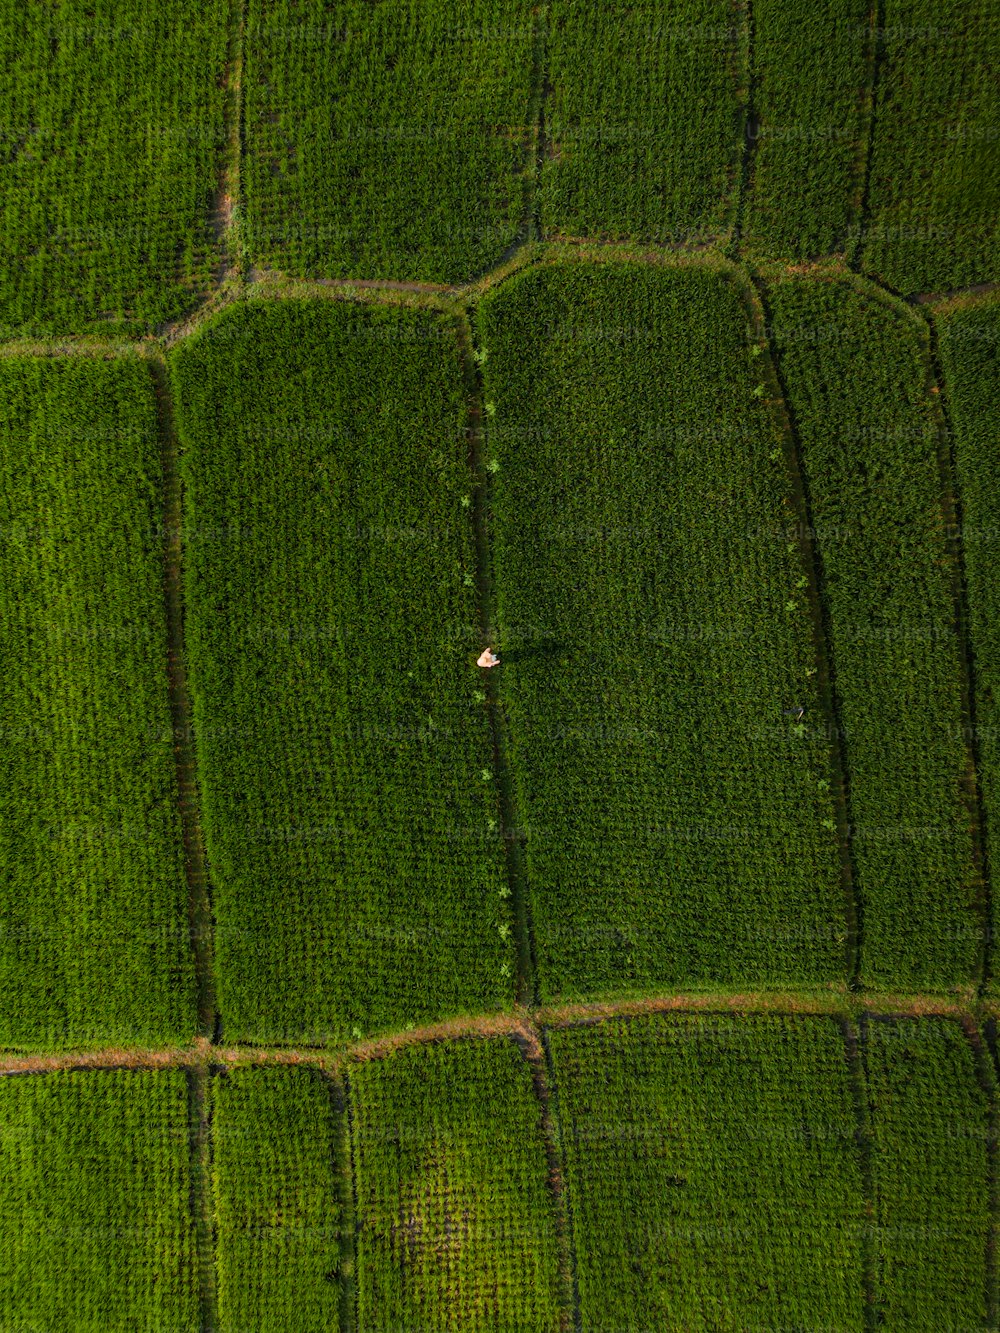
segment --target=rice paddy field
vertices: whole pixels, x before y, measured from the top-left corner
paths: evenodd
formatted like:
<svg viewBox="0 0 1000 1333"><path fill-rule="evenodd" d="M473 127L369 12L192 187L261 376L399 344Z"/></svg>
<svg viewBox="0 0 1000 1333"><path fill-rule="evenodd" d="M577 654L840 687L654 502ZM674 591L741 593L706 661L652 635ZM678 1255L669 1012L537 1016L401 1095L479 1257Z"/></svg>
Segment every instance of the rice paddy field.
<svg viewBox="0 0 1000 1333"><path fill-rule="evenodd" d="M1000 820L1000 316L995 96L1000 20L989 0L753 0L453 0L162 0L0 0L0 1043L0 1333L30 1333L967 1333L1000 1329L1000 1061L996 873Z"/></svg>

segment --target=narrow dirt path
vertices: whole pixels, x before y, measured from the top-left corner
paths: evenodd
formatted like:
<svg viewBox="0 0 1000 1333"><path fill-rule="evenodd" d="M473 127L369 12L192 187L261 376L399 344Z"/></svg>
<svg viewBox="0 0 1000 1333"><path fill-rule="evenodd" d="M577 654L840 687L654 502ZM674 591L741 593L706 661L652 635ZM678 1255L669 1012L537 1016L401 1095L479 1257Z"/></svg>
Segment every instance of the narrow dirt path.
<svg viewBox="0 0 1000 1333"><path fill-rule="evenodd" d="M198 1279L201 1333L215 1333L218 1323L214 1225L215 1214L211 1162L212 1149L210 1072L206 1067L187 1070L190 1159L190 1214L194 1223Z"/></svg>

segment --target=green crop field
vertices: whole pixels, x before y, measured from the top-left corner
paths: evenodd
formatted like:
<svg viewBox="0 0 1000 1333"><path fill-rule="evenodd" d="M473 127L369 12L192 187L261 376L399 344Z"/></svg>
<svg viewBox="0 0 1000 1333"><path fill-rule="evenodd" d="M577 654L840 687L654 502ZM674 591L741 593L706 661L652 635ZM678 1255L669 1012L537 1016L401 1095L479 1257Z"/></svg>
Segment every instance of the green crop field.
<svg viewBox="0 0 1000 1333"><path fill-rule="evenodd" d="M866 98L872 43L869 0L796 0L754 0L755 117L752 189L747 204L746 234L749 245L765 253L800 258L826 254L845 245L859 208L868 129Z"/></svg>
<svg viewBox="0 0 1000 1333"><path fill-rule="evenodd" d="M194 1230L189 1208L190 1170L187 1091L181 1071L156 1073L118 1072L53 1074L3 1079L0 1094L0 1328L51 1333L133 1333L138 1330L196 1333L200 1327Z"/></svg>
<svg viewBox="0 0 1000 1333"><path fill-rule="evenodd" d="M0 801L0 1041L37 1047L95 1042L167 1042L192 1034L196 1019L167 683L160 452L153 380L140 360L5 358L0 363L0 610L3 626L0 707L4 754Z"/></svg>
<svg viewBox="0 0 1000 1333"><path fill-rule="evenodd" d="M635 1020L550 1032L583 1326L595 1330L729 1330L791 1328L862 1329L862 1194L856 1123L842 1033L831 1019L710 1017Z"/></svg>
<svg viewBox="0 0 1000 1333"><path fill-rule="evenodd" d="M724 0L682 0L670 6L648 0L626 6L593 4L583 0L552 0L547 6L547 49L549 96L545 105L545 139L539 200L544 232L571 236L635 238L655 243L694 242L717 235L731 225L742 156L742 110L744 26L736 7Z"/></svg>
<svg viewBox="0 0 1000 1333"><path fill-rule="evenodd" d="M944 363L961 503L960 529L968 593L971 646L975 670L975 724L970 721L965 732L975 744L985 817L987 849L995 863L1000 832L1000 590L996 575L996 555L1000 538L1000 494L996 485L1000 461L1000 442L996 427L996 405L1000 398L1000 307L992 303L953 310L940 320L941 355ZM996 901L992 901L991 952L995 956L998 921Z"/></svg>
<svg viewBox="0 0 1000 1333"><path fill-rule="evenodd" d="M488 406L488 458L495 471L494 553L503 698L510 719L511 763L526 846L527 877L542 998L692 985L815 982L843 976L846 926L837 869L827 736L821 727L807 602L788 467L735 281L713 269L571 266L542 268L513 279L481 305L478 327ZM807 722L788 715L802 706Z"/></svg>
<svg viewBox="0 0 1000 1333"><path fill-rule="evenodd" d="M357 1213L357 1321L366 1331L433 1328L438 1333L508 1330L556 1330L560 1328L558 1256L539 1106L533 1097L531 1072L514 1043L504 1039L406 1049L391 1058L364 1063L350 1073L352 1139Z"/></svg>
<svg viewBox="0 0 1000 1333"><path fill-rule="evenodd" d="M27 6L7 0L0 7L0 197L0 332L26 329L63 333L97 321L135 328L175 318L196 303L209 287L222 259L212 222L225 143L225 79L233 0L208 0L194 9L178 0L151 5L137 0L39 0Z"/></svg>
<svg viewBox="0 0 1000 1333"><path fill-rule="evenodd" d="M347 1233L338 1160L341 1149L342 1121L331 1082L316 1071L281 1067L239 1068L215 1079L212 1130L214 1177L219 1333L285 1333L322 1333L339 1325Z"/></svg>
<svg viewBox="0 0 1000 1333"><path fill-rule="evenodd" d="M940 291L1000 278L1000 130L997 125L995 71L1000 60L1000 11L992 0L885 0L879 11L882 22L870 167L868 220L856 231L862 267L902 293Z"/></svg>
<svg viewBox="0 0 1000 1333"><path fill-rule="evenodd" d="M821 574L842 744L849 780L852 858L861 922L861 976L867 984L914 989L968 984L976 975L982 944L982 922L978 917L967 779L969 761L962 702L962 650L957 631L957 568L949 548L938 427L927 386L923 336L917 323L873 292L848 281L787 281L769 289L773 337L796 426L810 502L810 537Z"/></svg>
<svg viewBox="0 0 1000 1333"><path fill-rule="evenodd" d="M301 275L458 282L492 267L521 234L535 164L532 132L534 18L527 0L395 0L374 4L367 0L333 4L325 0L250 0L245 43L246 203L247 243L252 261Z"/></svg>
<svg viewBox="0 0 1000 1333"><path fill-rule="evenodd" d="M513 947L488 724L475 668L477 611L464 393L454 328L431 315L328 304L261 302L214 321L178 350L172 365L188 483L187 552L188 639L206 836L215 896L220 999L227 1035L258 1040L321 1039L498 1006L512 996Z"/></svg>
<svg viewBox="0 0 1000 1333"><path fill-rule="evenodd" d="M1000 547L1000 7L991 0L210 0L0 0L0 1333L1000 1333Z"/></svg>
<svg viewBox="0 0 1000 1333"><path fill-rule="evenodd" d="M935 1333L943 1328L989 1328L987 1291L992 1279L987 1269L991 1229L990 1185L995 1137L989 1101L978 1080L974 1052L958 1025L951 1021L907 1020L870 1022L864 1051L871 1119L874 1200L875 1310L880 1329Z"/></svg>

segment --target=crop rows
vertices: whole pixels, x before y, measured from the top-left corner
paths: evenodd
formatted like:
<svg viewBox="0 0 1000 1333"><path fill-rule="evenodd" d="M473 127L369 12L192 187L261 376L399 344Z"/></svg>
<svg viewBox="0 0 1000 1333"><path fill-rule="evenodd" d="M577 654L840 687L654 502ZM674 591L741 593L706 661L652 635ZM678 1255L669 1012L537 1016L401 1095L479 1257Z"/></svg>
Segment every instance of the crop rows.
<svg viewBox="0 0 1000 1333"><path fill-rule="evenodd" d="M30 5L6 3L0 8L0 196L0 331L8 335L19 329L65 332L93 323L143 329L184 313L212 283L220 259L211 218L225 142L225 70L230 28L236 9L231 0L207 0L195 10L181 0L40 0Z"/></svg>
<svg viewBox="0 0 1000 1333"><path fill-rule="evenodd" d="M737 288L725 273L627 265L542 267L512 278L481 304L477 321L485 379L488 466L494 473L493 541L502 698L511 729L510 761L525 848L541 997L575 997L692 985L812 982L843 975L845 929L829 777L830 755L815 683L814 648L788 468Z"/></svg>
<svg viewBox="0 0 1000 1333"><path fill-rule="evenodd" d="M324 303L259 301L225 315L179 347L172 362L188 491L186 565L187 638L204 821L217 922L218 993L227 1036L260 1041L321 1040L509 1005L513 994L513 940L488 719L475 665L478 635L466 405L454 328L448 322L411 311Z"/></svg>
<svg viewBox="0 0 1000 1333"><path fill-rule="evenodd" d="M212 1315L198 1303L193 1215L205 1207L214 1231L219 1333L354 1326L368 1330L560 1330L576 1307L579 1327L603 1333L801 1328L929 1330L990 1327L995 1081L978 1038L950 1019L864 1019L859 1050L838 1019L815 1016L674 1014L547 1031L554 1161L548 1160L546 1118L532 1066L509 1037L420 1044L345 1066L339 1076L302 1066L243 1066L211 1078L212 1183L205 1201L192 1188L193 1106L181 1071L37 1074L0 1083L0 1299L13 1328L196 1330ZM563 1214L569 1218L568 1248L560 1242Z"/></svg>
<svg viewBox="0 0 1000 1333"><path fill-rule="evenodd" d="M940 989L971 982L979 965L983 931L977 913L971 813L966 786L969 762L962 694L962 650L956 623L956 568L947 530L938 428L928 393L925 336L917 321L851 281L781 281L771 287L772 333L796 427L811 506L809 534L821 571L841 738L849 778L851 853L861 921L861 978L866 985Z"/></svg>
<svg viewBox="0 0 1000 1333"><path fill-rule="evenodd" d="M997 860L997 836L1000 831L1000 592L996 577L995 553L1000 536L1000 501L996 482L1000 461L995 415L1000 395L1000 306L991 303L954 309L941 318L941 346L962 509L960 531L968 590L970 633L976 690L974 740L985 815L987 846L994 867ZM994 898L990 925L993 956L998 925L997 904Z"/></svg>
<svg viewBox="0 0 1000 1333"><path fill-rule="evenodd" d="M160 450L152 382L147 366L135 359L25 359L0 361L0 614L3 624L0 718L4 742L0 806L0 1041L28 1047L181 1041L194 1030L196 1014L167 686Z"/></svg>

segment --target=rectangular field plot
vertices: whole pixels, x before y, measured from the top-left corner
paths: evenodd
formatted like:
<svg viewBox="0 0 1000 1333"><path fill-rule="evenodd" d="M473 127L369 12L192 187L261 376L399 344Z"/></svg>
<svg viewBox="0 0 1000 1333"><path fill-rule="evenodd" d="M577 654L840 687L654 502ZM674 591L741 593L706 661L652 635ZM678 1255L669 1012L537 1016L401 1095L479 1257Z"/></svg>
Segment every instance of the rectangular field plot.
<svg viewBox="0 0 1000 1333"><path fill-rule="evenodd" d="M178 0L147 4L132 0L38 0L30 5L4 4L0 16L0 54L4 71L0 96L0 188L5 206L0 224L0 333L20 328L50 332L75 330L89 323L143 328L183 314L209 286L221 259L212 221L225 146L225 82L233 0L208 0L195 7Z"/></svg>
<svg viewBox="0 0 1000 1333"><path fill-rule="evenodd" d="M335 1108L333 1084L319 1071L287 1067L238 1068L213 1079L212 1143L213 1147L219 1333L286 1333L324 1333L339 1326L348 1238L342 1200L351 1183L342 1177L342 1114Z"/></svg>
<svg viewBox="0 0 1000 1333"><path fill-rule="evenodd" d="M939 319L940 343L954 443L962 517L961 530L975 686L975 744L985 817L987 848L995 881L1000 834L1000 583L997 578L997 552L1000 547L1000 443L996 423L996 406L1000 399L1000 306L992 302L953 310ZM997 890L992 894L993 972L996 986Z"/></svg>
<svg viewBox="0 0 1000 1333"><path fill-rule="evenodd" d="M539 1104L533 1094L530 1069L512 1041L502 1039L405 1048L394 1056L364 1063L349 1073L357 1215L357 1318L360 1329L390 1333L403 1329L432 1329L437 1333L491 1333L498 1329L551 1333L565 1326L560 1317L558 1259Z"/></svg>
<svg viewBox="0 0 1000 1333"><path fill-rule="evenodd" d="M168 693L160 449L153 384L148 367L134 359L0 360L0 616L3 622L0 715L5 755L0 797L0 1042L28 1046L166 1042L192 1036L197 1022Z"/></svg>
<svg viewBox="0 0 1000 1333"><path fill-rule="evenodd" d="M863 1327L862 1236L864 1212L857 1130L842 1032L832 1019L689 1016L614 1022L549 1032L583 1328L631 1333L653 1329L671 1333L755 1329L859 1329Z"/></svg>
<svg viewBox="0 0 1000 1333"><path fill-rule="evenodd" d="M998 278L1000 274L1000 143L996 114L996 70L1000 61L1000 9L993 0L888 0L880 10L882 29L870 171L868 217L860 234L860 266L903 294L948 290Z"/></svg>
<svg viewBox="0 0 1000 1333"><path fill-rule="evenodd" d="M647 0L625 6L586 3L582 0L554 0L547 7L548 96L544 106L546 150L542 168L541 220L545 233L585 237L635 238L661 244L695 242L715 236L731 225L742 152L740 51L746 39L742 18L729 0L685 0L669 6Z"/></svg>
<svg viewBox="0 0 1000 1333"><path fill-rule="evenodd" d="M815 684L814 648L788 468L752 349L740 292L726 276L711 270L572 265L537 269L513 278L481 306L478 330L485 362L488 466L494 470L493 530L501 693L511 732L510 754L525 850L542 999L695 985L832 981L844 975L845 908L839 880L828 739Z"/></svg>
<svg viewBox="0 0 1000 1333"><path fill-rule="evenodd" d="M227 1036L263 1040L320 1039L502 1005L513 997L513 948L489 725L476 668L477 615L464 392L454 327L427 314L346 304L259 301L210 324L176 351L173 365L187 478L186 563L187 632L206 840L215 897L218 990Z"/></svg>
<svg viewBox="0 0 1000 1333"><path fill-rule="evenodd" d="M745 228L747 243L763 252L797 258L820 256L844 245L860 204L868 130L866 100L873 37L869 0L756 0L753 7L755 83L754 108L758 121L753 128L752 185Z"/></svg>
<svg viewBox="0 0 1000 1333"><path fill-rule="evenodd" d="M937 427L928 394L921 328L874 291L849 281L787 282L772 287L773 337L800 440L811 509L811 536L820 569L849 789L852 859L861 915L861 973L865 984L914 990L968 983L976 973L983 942L977 913L970 802L963 786L971 776L962 705L962 651L956 624L956 566L948 545Z"/></svg>
<svg viewBox="0 0 1000 1333"><path fill-rule="evenodd" d="M875 1298L877 1327L892 1333L936 1333L943 1329L987 1328L989 1274L987 1252L991 1230L989 1143L992 1131L988 1096L979 1084L974 1050L956 1022L928 1019L891 1021L870 1019L864 1045L873 1140Z"/></svg>
<svg viewBox="0 0 1000 1333"><path fill-rule="evenodd" d="M0 1327L49 1333L156 1333L198 1333L200 1326L195 1236L190 1207L190 1160L187 1088L182 1071L54 1073L0 1079Z"/></svg>
<svg viewBox="0 0 1000 1333"><path fill-rule="evenodd" d="M299 275L458 282L493 267L521 232L533 170L533 6L526 0L393 0L373 4L368 0L249 0L244 73L247 155L242 169L247 201L247 237L253 261Z"/></svg>

